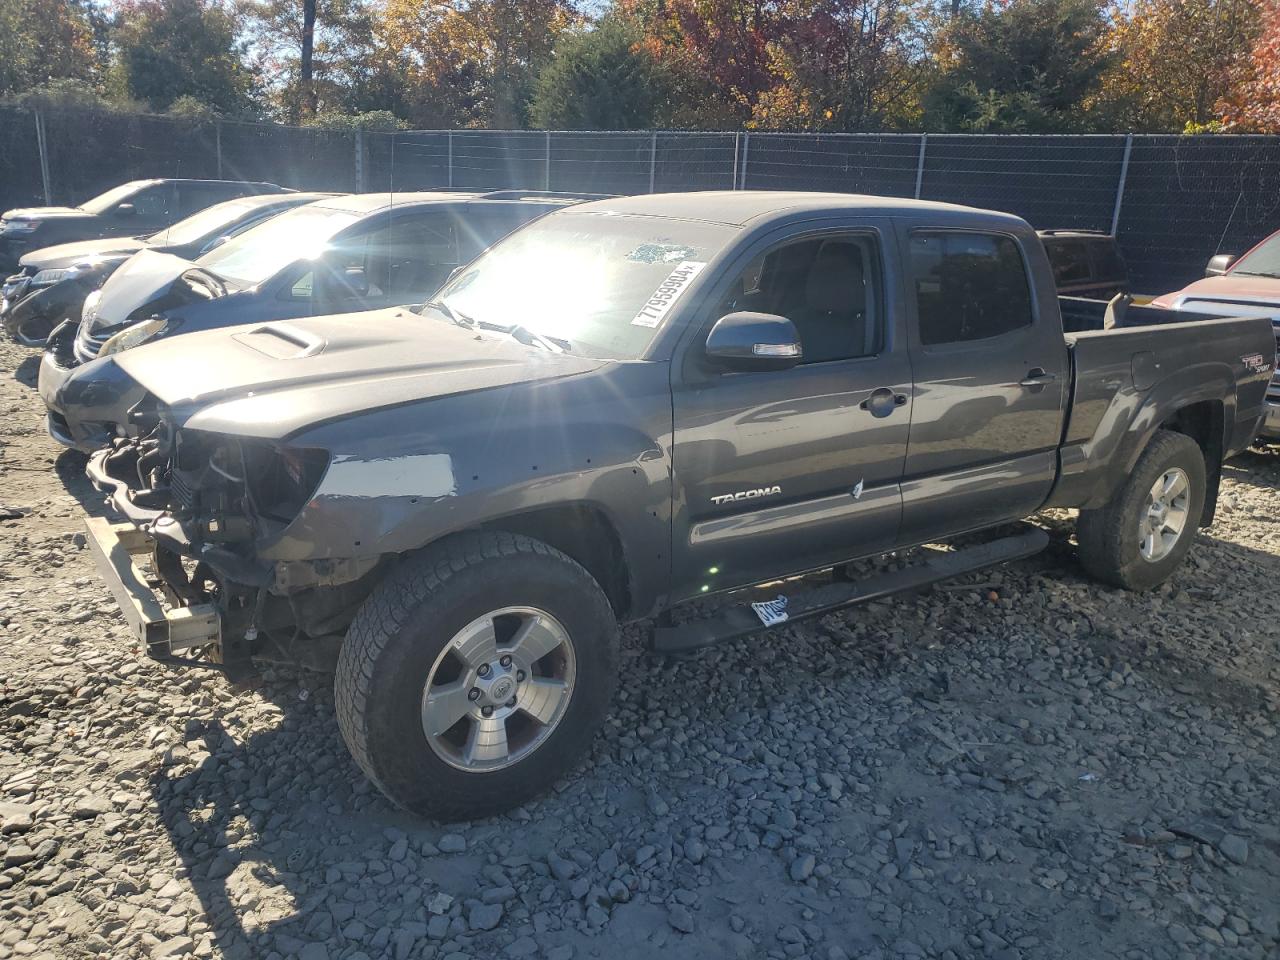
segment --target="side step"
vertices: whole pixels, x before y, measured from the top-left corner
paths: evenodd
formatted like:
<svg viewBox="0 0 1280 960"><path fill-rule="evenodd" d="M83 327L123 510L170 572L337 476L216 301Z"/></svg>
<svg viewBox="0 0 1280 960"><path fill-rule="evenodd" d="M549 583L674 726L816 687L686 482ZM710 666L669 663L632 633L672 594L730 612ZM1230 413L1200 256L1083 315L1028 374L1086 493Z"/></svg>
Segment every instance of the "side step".
<svg viewBox="0 0 1280 960"><path fill-rule="evenodd" d="M784 623L789 623L849 606L873 601L896 593L920 588L965 574L1035 555L1049 545L1049 534L1037 527L1028 525L1023 532L984 543L936 555L914 566L852 582L836 582L803 589L788 596ZM680 653L731 640L768 629L778 623L767 625L749 604L731 606L709 617L685 622L675 626L654 628L653 647L657 652Z"/></svg>

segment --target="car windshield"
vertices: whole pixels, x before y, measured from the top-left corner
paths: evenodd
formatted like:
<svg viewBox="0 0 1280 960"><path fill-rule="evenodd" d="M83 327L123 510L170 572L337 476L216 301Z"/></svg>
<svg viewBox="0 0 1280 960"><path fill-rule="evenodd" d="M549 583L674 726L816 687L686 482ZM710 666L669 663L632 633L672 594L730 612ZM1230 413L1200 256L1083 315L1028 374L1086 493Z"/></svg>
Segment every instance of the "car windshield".
<svg viewBox="0 0 1280 960"><path fill-rule="evenodd" d="M1273 235L1235 263L1230 271L1232 275L1280 278L1280 232Z"/></svg>
<svg viewBox="0 0 1280 960"><path fill-rule="evenodd" d="M152 244L179 245L197 242L207 237L211 238L220 231L237 223L247 214L260 208L260 205L240 200L235 200L214 205L198 212L148 237L147 241Z"/></svg>
<svg viewBox="0 0 1280 960"><path fill-rule="evenodd" d="M100 215L137 192L143 187L143 182L134 181L120 185L81 204L78 208L92 214Z"/></svg>
<svg viewBox="0 0 1280 960"><path fill-rule="evenodd" d="M512 329L569 345L572 351L599 358L634 359L641 357L655 333L669 317L669 310L709 259L735 235L732 228L719 224L653 218L564 213L548 216L516 232L476 260L441 290L436 299L453 319L499 330Z"/></svg>
<svg viewBox="0 0 1280 960"><path fill-rule="evenodd" d="M358 219L359 214L343 210L312 206L303 206L286 212L237 236L199 258L195 263L231 283L243 287L254 286L266 280L294 261L318 256L334 235Z"/></svg>

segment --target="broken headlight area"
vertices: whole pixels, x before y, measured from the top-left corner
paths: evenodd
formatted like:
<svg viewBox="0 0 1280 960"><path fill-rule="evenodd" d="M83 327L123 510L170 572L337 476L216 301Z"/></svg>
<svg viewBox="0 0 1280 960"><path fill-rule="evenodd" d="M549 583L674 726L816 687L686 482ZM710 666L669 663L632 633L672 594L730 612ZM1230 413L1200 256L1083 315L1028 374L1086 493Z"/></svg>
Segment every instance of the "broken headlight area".
<svg viewBox="0 0 1280 960"><path fill-rule="evenodd" d="M267 538L283 530L297 515L320 483L330 458L324 450L287 447L262 440L228 437L196 431L172 430L163 419L143 439L118 442L103 460L103 471L126 486L116 494L137 510L165 513L169 525L178 527L164 535L171 539L179 536L184 545L219 544L244 545ZM135 411L134 421L145 425L150 414Z"/></svg>

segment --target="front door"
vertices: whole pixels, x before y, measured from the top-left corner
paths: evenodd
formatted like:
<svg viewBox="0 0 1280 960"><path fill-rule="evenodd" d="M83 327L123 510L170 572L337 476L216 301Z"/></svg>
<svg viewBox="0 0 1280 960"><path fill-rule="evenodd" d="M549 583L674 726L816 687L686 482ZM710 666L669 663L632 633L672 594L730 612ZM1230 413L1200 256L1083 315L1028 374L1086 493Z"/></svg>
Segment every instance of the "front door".
<svg viewBox="0 0 1280 960"><path fill-rule="evenodd" d="M911 356L916 389L903 483L903 544L944 536L1031 514L1043 504L1055 480L1070 366L1049 271L1032 286L1022 242L1038 242L1034 236L914 227L904 233L907 285L914 304Z"/></svg>
<svg viewBox="0 0 1280 960"><path fill-rule="evenodd" d="M794 234L745 254L746 264L730 272L686 349L685 359L673 366L675 519L674 524L674 599L682 599L877 552L896 541L901 514L900 482L910 423L911 374L906 347L890 319L900 315L893 285L886 283L883 252L888 223L876 228L820 230ZM728 372L710 365L702 352L708 330L720 315L744 310L783 315L796 324L803 350L803 363L786 371Z"/></svg>

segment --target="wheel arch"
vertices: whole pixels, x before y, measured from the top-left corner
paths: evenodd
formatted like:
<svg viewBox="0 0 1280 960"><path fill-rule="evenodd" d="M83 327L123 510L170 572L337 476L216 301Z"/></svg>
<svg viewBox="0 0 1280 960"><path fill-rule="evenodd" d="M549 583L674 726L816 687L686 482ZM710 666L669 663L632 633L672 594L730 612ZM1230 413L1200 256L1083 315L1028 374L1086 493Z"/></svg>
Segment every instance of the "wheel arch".
<svg viewBox="0 0 1280 960"><path fill-rule="evenodd" d="M1159 430L1166 430L1183 434L1194 440L1201 451L1205 461L1206 491L1204 506L1197 525L1208 527L1214 519L1220 486L1222 460L1226 439L1228 409L1223 400L1214 398L1188 399L1150 427L1133 447L1125 461L1125 475L1131 473L1138 460Z"/></svg>

